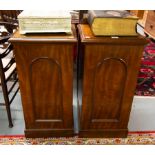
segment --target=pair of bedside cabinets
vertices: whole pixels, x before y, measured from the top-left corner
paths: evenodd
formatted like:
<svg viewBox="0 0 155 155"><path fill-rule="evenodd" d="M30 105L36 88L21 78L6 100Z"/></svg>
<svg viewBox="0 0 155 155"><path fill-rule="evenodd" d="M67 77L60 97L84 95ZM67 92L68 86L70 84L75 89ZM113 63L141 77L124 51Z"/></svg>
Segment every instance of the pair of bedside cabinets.
<svg viewBox="0 0 155 155"><path fill-rule="evenodd" d="M13 44L19 80L25 123L25 137L51 137L74 136L73 101L73 48L78 50L77 69L78 77L77 75L78 103L79 137L126 137L128 133L127 127L134 93L143 50L146 41L142 36L130 37L95 37L92 33L90 27L86 24L79 24L77 27L77 35L75 25L72 25L72 34L68 35L64 34L31 34L21 35L18 30L9 41Z"/></svg>

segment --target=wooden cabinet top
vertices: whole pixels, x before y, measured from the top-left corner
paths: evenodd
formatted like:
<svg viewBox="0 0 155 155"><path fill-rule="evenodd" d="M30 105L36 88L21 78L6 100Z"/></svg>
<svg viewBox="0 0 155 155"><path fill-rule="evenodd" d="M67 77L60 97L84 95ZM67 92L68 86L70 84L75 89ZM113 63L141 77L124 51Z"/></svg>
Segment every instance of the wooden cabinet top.
<svg viewBox="0 0 155 155"><path fill-rule="evenodd" d="M76 32L75 25L72 25L72 34L60 33L38 33L34 34L36 33L24 34L24 35L19 33L19 30L17 30L14 34L9 40L11 42L77 42Z"/></svg>
<svg viewBox="0 0 155 155"><path fill-rule="evenodd" d="M124 36L118 37L104 36L100 36L98 37L94 36L89 25L87 24L79 24L78 27L79 32L81 40L81 42L86 43L97 43L114 44L126 44L133 45L142 44L146 44L147 42L147 41L144 37L139 35L135 36Z"/></svg>

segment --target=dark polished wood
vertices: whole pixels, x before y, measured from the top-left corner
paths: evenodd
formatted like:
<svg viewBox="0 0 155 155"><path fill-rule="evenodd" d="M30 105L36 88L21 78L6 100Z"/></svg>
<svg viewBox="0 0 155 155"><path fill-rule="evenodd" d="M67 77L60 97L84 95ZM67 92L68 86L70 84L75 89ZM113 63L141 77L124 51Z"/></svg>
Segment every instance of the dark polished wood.
<svg viewBox="0 0 155 155"><path fill-rule="evenodd" d="M17 68L18 72L21 91L23 108L26 127L25 134L26 137L36 137L71 136L74 134L73 117L73 104L72 106L73 94L73 49L77 41L76 36L75 28L73 25L72 28L73 34L68 35L66 34L34 34L20 35L18 30L10 40L13 44L15 49L15 56L17 64Z"/></svg>
<svg viewBox="0 0 155 155"><path fill-rule="evenodd" d="M14 24L18 24L18 18L17 20L18 15L23 11L21 10L0 10L0 14L1 18L2 21L7 22Z"/></svg>
<svg viewBox="0 0 155 155"><path fill-rule="evenodd" d="M142 36L132 37L95 37L92 33L90 27L87 25L78 25L79 35L80 44L79 55L83 60L79 66L81 71L79 71L81 79L79 79L78 86L79 90L78 94L79 102L79 110L80 128L79 137L126 137L128 132L128 122L135 89L137 79L137 75L139 70L140 62L144 46L146 44L146 40Z"/></svg>

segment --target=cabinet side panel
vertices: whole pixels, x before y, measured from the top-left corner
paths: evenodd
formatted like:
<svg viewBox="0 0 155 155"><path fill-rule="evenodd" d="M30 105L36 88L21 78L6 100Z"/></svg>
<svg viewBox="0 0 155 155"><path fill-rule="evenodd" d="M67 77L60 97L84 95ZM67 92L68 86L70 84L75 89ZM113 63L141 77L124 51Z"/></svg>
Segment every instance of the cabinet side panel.
<svg viewBox="0 0 155 155"><path fill-rule="evenodd" d="M84 69L83 84L82 105L80 118L81 124L80 128L83 130L106 129L127 129L127 126L133 98L134 93L137 79L137 75L139 67L141 55L143 48L142 46L115 45L105 45L99 44L95 45L94 43L89 45L85 45L84 60Z"/></svg>
<svg viewBox="0 0 155 155"><path fill-rule="evenodd" d="M52 133L57 129L65 130L68 129L73 131L73 108L72 104L73 98L73 55L72 56L73 44L68 44L36 43L26 43L18 44L18 43L14 45L15 49L15 54L19 79L22 101L26 130L34 130L34 132L41 129L45 131L50 129Z"/></svg>

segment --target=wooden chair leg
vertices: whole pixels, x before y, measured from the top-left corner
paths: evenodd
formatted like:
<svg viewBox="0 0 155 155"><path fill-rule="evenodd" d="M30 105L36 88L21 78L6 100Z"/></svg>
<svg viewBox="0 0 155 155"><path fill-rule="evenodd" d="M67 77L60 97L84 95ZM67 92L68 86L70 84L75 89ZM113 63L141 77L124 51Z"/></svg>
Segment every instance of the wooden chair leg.
<svg viewBox="0 0 155 155"><path fill-rule="evenodd" d="M8 118L9 123L9 127L12 128L13 126L12 120L10 107L8 95L6 94L8 94L7 91L7 87L4 81L1 81L2 89L4 97L5 104Z"/></svg>

